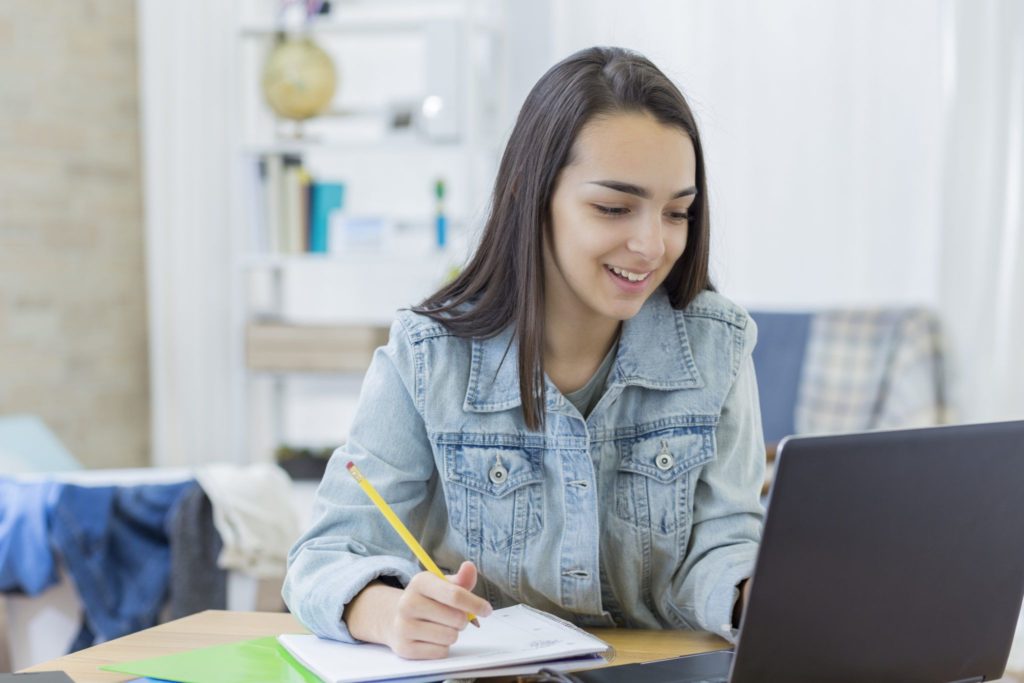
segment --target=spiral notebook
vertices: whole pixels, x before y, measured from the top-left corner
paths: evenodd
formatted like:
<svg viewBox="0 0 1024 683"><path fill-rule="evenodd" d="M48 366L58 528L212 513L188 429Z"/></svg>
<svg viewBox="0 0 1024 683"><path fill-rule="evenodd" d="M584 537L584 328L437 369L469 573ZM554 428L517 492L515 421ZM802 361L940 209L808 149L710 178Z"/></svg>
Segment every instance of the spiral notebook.
<svg viewBox="0 0 1024 683"><path fill-rule="evenodd" d="M550 614L522 605L495 610L490 617L480 618L481 627L464 629L446 658L435 660L405 660L383 645L342 643L309 635L285 634L277 639L297 660L327 683L357 683L374 680L392 680L407 683L439 680L456 675L460 678L533 673L543 668L561 671L589 668L602 665L612 659L613 651L607 643Z"/></svg>

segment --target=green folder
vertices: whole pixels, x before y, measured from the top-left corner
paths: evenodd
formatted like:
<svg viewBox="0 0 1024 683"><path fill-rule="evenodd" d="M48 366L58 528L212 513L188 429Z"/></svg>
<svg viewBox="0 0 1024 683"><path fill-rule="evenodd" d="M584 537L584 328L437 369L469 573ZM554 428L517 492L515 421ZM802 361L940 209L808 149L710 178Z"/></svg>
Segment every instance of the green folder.
<svg viewBox="0 0 1024 683"><path fill-rule="evenodd" d="M209 647L170 655L99 667L103 670L183 683L321 683L320 679L297 662L273 636Z"/></svg>

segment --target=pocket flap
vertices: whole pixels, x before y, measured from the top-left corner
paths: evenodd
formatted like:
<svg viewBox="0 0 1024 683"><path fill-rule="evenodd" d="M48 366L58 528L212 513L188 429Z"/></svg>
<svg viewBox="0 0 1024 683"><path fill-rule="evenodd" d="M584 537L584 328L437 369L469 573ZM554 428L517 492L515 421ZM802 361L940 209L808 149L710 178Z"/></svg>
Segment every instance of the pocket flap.
<svg viewBox="0 0 1024 683"><path fill-rule="evenodd" d="M621 449L621 458L619 470L643 475L664 483L675 481L684 473L711 460L714 456L713 427L695 427L697 428L676 429L653 433L634 438Z"/></svg>
<svg viewBox="0 0 1024 683"><path fill-rule="evenodd" d="M497 497L503 497L526 485L540 483L543 478L542 456L539 449L528 449L490 446L448 445L445 454L445 467L447 480L485 494Z"/></svg>

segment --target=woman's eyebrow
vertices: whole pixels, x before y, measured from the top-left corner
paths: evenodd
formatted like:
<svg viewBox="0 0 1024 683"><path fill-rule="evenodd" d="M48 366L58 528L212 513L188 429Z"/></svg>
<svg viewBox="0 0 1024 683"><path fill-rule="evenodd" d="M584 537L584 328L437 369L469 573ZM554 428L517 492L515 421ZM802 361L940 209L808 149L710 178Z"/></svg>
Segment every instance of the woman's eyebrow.
<svg viewBox="0 0 1024 683"><path fill-rule="evenodd" d="M637 196L648 200L651 196L650 191L645 188L628 183L612 180L590 181L590 184L595 184L617 191ZM673 195L672 200L686 196L697 195L697 190L695 186L691 186L681 190Z"/></svg>

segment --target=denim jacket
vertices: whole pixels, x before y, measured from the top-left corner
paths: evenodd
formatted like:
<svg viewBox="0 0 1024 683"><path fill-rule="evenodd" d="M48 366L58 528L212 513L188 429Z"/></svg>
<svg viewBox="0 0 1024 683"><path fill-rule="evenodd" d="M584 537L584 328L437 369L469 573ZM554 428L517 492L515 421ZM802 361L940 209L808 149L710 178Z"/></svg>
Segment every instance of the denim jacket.
<svg viewBox="0 0 1024 683"><path fill-rule="evenodd" d="M468 558L482 574L475 590L497 608L522 602L585 626L707 629L732 640L731 617L739 582L751 574L764 518L759 496L764 474L764 448L752 354L757 329L745 311L714 292L703 292L683 311L674 310L660 287L633 318L625 321L605 393L585 420L548 379L544 431L528 431L521 414L516 345L511 328L491 339L461 339L428 317L402 311L393 325L389 343L376 352L366 376L349 441L334 453L317 493L312 525L291 550L283 593L288 606L309 629L323 637L353 642L344 622L345 605L370 581L384 576L403 585L422 569L344 467L352 459L445 572L453 571Z"/></svg>

